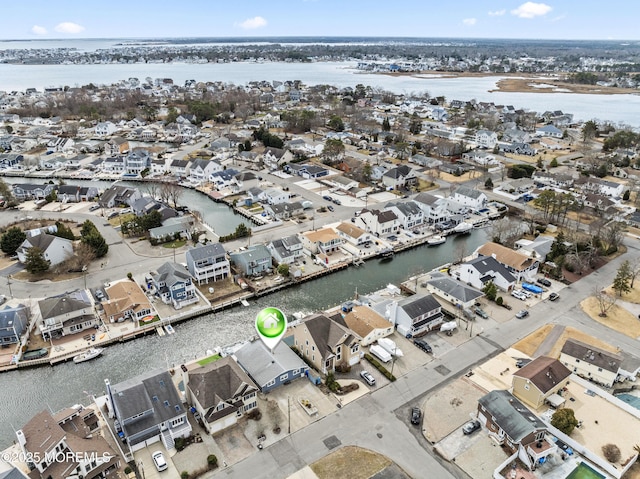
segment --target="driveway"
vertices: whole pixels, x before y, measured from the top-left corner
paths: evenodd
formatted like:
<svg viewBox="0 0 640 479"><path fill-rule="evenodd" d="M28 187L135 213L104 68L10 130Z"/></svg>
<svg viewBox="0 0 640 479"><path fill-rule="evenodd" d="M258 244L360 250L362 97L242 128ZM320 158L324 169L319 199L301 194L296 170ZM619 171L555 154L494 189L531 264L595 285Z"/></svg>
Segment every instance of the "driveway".
<svg viewBox="0 0 640 479"><path fill-rule="evenodd" d="M7 276L12 275L21 271L24 270L24 265L21 263L16 261L15 263L1 270L0 271L0 276L5 277L9 277Z"/></svg>

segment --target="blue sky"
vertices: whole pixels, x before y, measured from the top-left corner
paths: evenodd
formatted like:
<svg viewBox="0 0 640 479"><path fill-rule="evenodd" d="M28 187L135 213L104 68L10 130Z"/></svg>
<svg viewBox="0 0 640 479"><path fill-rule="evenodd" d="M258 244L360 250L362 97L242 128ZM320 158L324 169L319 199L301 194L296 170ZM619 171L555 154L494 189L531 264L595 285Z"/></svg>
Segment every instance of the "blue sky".
<svg viewBox="0 0 640 479"><path fill-rule="evenodd" d="M92 0L17 0L3 3L0 39L210 37L263 36L388 36L494 38L587 39L607 39L628 40L639 39L637 21L640 16L640 2L633 0L552 0L530 1L454 0L400 0L395 2L372 0L243 0L228 1L212 0L157 1L143 0L111 0L99 2Z"/></svg>

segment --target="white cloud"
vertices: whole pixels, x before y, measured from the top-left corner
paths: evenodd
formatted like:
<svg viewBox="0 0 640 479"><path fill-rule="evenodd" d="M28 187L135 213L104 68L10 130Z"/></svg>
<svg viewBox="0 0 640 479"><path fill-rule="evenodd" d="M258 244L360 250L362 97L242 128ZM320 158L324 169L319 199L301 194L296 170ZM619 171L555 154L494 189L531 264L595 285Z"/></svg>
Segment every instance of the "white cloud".
<svg viewBox="0 0 640 479"><path fill-rule="evenodd" d="M55 26L55 31L59 33L64 33L77 34L82 32L86 29L84 27L78 24L70 22L64 22Z"/></svg>
<svg viewBox="0 0 640 479"><path fill-rule="evenodd" d="M38 25L34 25L31 29L31 32L37 35L44 35L48 33L47 29L44 27Z"/></svg>
<svg viewBox="0 0 640 479"><path fill-rule="evenodd" d="M491 16L501 16L505 14L506 13L506 9L500 9L502 10L490 11L489 10L488 15Z"/></svg>
<svg viewBox="0 0 640 479"><path fill-rule="evenodd" d="M476 18L467 18L462 20L463 24L467 26L472 26L476 24L477 20Z"/></svg>
<svg viewBox="0 0 640 479"><path fill-rule="evenodd" d="M235 24L244 29L249 30L254 29L261 28L267 25L267 20L260 16L255 16L257 17L250 18L240 23Z"/></svg>
<svg viewBox="0 0 640 479"><path fill-rule="evenodd" d="M542 3L527 2L520 5L517 9L511 10L511 14L512 14L521 18L525 18L530 19L539 16L544 16L552 10L552 7L546 4Z"/></svg>

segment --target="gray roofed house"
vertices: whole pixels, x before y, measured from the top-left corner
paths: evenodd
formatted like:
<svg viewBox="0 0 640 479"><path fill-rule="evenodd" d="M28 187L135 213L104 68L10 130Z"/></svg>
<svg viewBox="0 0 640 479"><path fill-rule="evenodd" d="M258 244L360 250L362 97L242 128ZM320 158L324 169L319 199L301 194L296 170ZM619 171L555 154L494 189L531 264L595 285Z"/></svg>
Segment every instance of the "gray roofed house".
<svg viewBox="0 0 640 479"><path fill-rule="evenodd" d="M257 407L256 395L258 390L253 382L230 355L203 366L196 364L187 366L183 372L183 382L186 386L186 394L187 400L200 413L207 431L211 434L235 425L240 417Z"/></svg>
<svg viewBox="0 0 640 479"><path fill-rule="evenodd" d="M516 280L506 267L491 256L481 256L462 264L455 270L454 275L457 279L479 290L483 289L487 283L492 282L499 288L504 291L509 291L515 286Z"/></svg>
<svg viewBox="0 0 640 479"><path fill-rule="evenodd" d="M31 310L22 304L15 307L6 307L0 311L0 346L19 343L23 334L26 330L29 320L29 311Z"/></svg>
<svg viewBox="0 0 640 479"><path fill-rule="evenodd" d="M258 244L256 245L252 245L247 249L248 250L230 253L230 260L235 266L239 273L249 276L264 272L271 268L272 262L271 254L265 245Z"/></svg>
<svg viewBox="0 0 640 479"><path fill-rule="evenodd" d="M172 304L175 309L180 309L184 306L198 302L199 300L196 290L191 277L187 270L181 264L167 262L158 268L157 274L152 276L154 286L164 303L168 304Z"/></svg>
<svg viewBox="0 0 640 479"><path fill-rule="evenodd" d="M264 394L280 386L298 378L304 377L309 368L305 362L283 341L279 342L272 352L268 350L262 341L255 340L247 344L234 353L238 362Z"/></svg>
<svg viewBox="0 0 640 479"><path fill-rule="evenodd" d="M26 238L16 251L19 260L22 264L26 263L28 253L31 248L39 248L43 253L44 259L50 262L50 267L63 262L68 259L73 255L73 241L45 233L42 233L37 235Z"/></svg>
<svg viewBox="0 0 640 479"><path fill-rule="evenodd" d="M623 356L571 338L568 338L562 348L559 359L562 364L575 374L589 380L608 388L612 387L618 376L623 363Z"/></svg>
<svg viewBox="0 0 640 479"><path fill-rule="evenodd" d="M230 263L226 256L226 252L223 246L219 243L209 243L209 244L196 247L189 250L186 254L187 269L194 278L199 284L222 280L228 277L230 273Z"/></svg>
<svg viewBox="0 0 640 479"><path fill-rule="evenodd" d="M439 325L443 322L444 317L441 306L435 298L430 294L424 294L411 296L389 306L389 320L396 325L399 332L406 336L419 336L431 330Z"/></svg>
<svg viewBox="0 0 640 479"><path fill-rule="evenodd" d="M435 273L431 275L431 279L427 281L427 290L447 302L455 306L465 309L471 308L477 299L485 294L449 277L441 273Z"/></svg>
<svg viewBox="0 0 640 479"><path fill-rule="evenodd" d="M187 437L191 432L191 427L187 418L187 411L173 382L168 370L158 369L137 376L114 385L110 384L109 380L105 379L109 417L117 419L116 434L121 429L123 441L127 444L132 453L137 450L146 447L148 441L159 437L163 444L168 449L174 448L175 439L179 437Z"/></svg>
<svg viewBox="0 0 640 479"><path fill-rule="evenodd" d="M452 196L453 200L466 206L468 206L474 209L480 209L484 207L488 200L488 199L485 193L479 190L461 186L456 189Z"/></svg>
<svg viewBox="0 0 640 479"><path fill-rule="evenodd" d="M424 221L424 212L416 202L412 201L405 202L391 202L386 205L385 209L393 211L401 224L402 224L403 228L408 229L421 225Z"/></svg>
<svg viewBox="0 0 640 479"><path fill-rule="evenodd" d="M301 203L301 202L294 201L296 202L286 202L274 204L268 204L264 205L264 210L272 219L279 220L285 220L301 214L305 211Z"/></svg>
<svg viewBox="0 0 640 479"><path fill-rule="evenodd" d="M385 186L396 189L401 188L407 188L416 184L418 180L413 169L406 165L400 165L390 169L383 174L382 181Z"/></svg>
<svg viewBox="0 0 640 479"><path fill-rule="evenodd" d="M304 255L304 249L301 241L296 234L284 238L273 240L267 246L274 260L278 264L284 263L287 264L292 264Z"/></svg>
<svg viewBox="0 0 640 479"><path fill-rule="evenodd" d="M39 326L43 339L47 340L52 337L70 335L91 329L100 324L100 320L95 316L92 303L85 290L79 290L72 293L68 293L55 297L43 299L38 302L38 306L42 317L42 321Z"/></svg>
<svg viewBox="0 0 640 479"><path fill-rule="evenodd" d="M135 200L139 199L142 196L138 189L125 186L116 185L112 185L112 186L103 192L98 201L101 207L106 208L111 208L120 204L126 204L130 207Z"/></svg>
<svg viewBox="0 0 640 479"><path fill-rule="evenodd" d="M191 238L191 230L193 226L193 218L189 216L173 216L164 221L163 225L149 230L149 234L150 240L157 242L155 243L169 242L174 240L176 236L189 239Z"/></svg>

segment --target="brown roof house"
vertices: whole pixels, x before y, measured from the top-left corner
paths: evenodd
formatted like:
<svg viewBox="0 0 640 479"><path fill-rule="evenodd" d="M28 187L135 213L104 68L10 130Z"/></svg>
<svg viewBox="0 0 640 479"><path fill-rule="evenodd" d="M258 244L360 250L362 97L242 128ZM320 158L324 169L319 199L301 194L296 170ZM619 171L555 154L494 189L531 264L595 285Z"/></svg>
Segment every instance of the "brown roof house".
<svg viewBox="0 0 640 479"><path fill-rule="evenodd" d="M512 382L513 394L534 409L538 409L546 403L554 407L558 407L564 403L564 399L561 396L561 391L565 386L572 372L559 361L545 356L541 356L514 373Z"/></svg>
<svg viewBox="0 0 640 479"><path fill-rule="evenodd" d="M393 324L375 311L367 306L356 306L344 317L344 321L350 329L362 338L360 341L361 346L367 346L382 338L392 335L394 328Z"/></svg>
<svg viewBox="0 0 640 479"><path fill-rule="evenodd" d="M618 377L623 360L622 356L593 346L574 339L568 339L561 350L560 361L575 374L601 385L610 389Z"/></svg>
<svg viewBox="0 0 640 479"><path fill-rule="evenodd" d="M102 302L105 314L105 318L111 323L118 322L122 322L127 319L134 321L139 321L148 316L154 315L155 311L152 306L147 296L143 293L138 284L132 281L125 280L116 283L105 289L109 300Z"/></svg>
<svg viewBox="0 0 640 479"><path fill-rule="evenodd" d="M257 407L256 396L258 389L250 378L230 355L200 367L197 363L185 367L186 371L183 375L186 386L187 401L199 412L203 420L205 429L211 434L221 431L236 424L243 415Z"/></svg>
<svg viewBox="0 0 640 479"><path fill-rule="evenodd" d="M351 366L359 363L361 356L359 338L345 326L321 314L315 314L300 324L293 327L294 333L294 343L299 352L311 363L316 370L324 374L334 372L336 368L343 366Z"/></svg>
<svg viewBox="0 0 640 479"><path fill-rule="evenodd" d="M120 457L101 435L99 422L94 410L80 406L73 406L53 415L47 410L38 413L21 429L15 433L24 456L34 459L28 464L31 469L29 477L35 479L66 479L72 477L83 477L87 479L104 478L117 470L120 466Z"/></svg>
<svg viewBox="0 0 640 479"><path fill-rule="evenodd" d="M493 242L489 242L478 248L477 253L483 256L493 256L499 263L503 264L516 279L516 281L522 281L534 276L537 273L540 262L535 258L529 256Z"/></svg>

